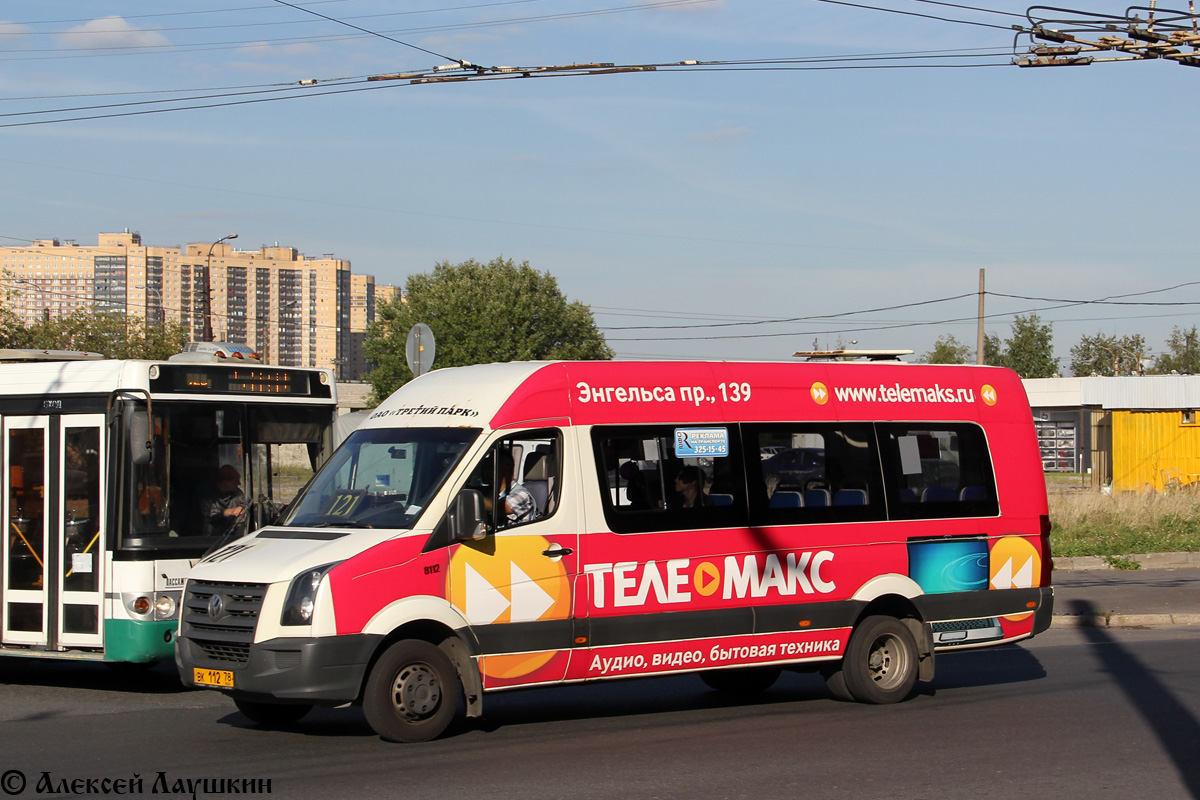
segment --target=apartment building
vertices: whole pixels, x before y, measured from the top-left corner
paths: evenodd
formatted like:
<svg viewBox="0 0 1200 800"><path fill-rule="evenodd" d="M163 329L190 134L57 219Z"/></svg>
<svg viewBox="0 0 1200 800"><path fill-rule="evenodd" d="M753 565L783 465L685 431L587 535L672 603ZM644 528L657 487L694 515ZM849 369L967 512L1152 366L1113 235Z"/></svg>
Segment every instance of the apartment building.
<svg viewBox="0 0 1200 800"><path fill-rule="evenodd" d="M0 286L7 290L10 304L27 325L41 318L58 319L84 307L142 317L151 325L172 319L188 327L194 340L204 340L211 329L212 340L248 344L270 364L330 367L342 378L356 380L367 373L362 347L367 327L374 319L376 295L395 296L396 287L376 287L373 276L352 274L350 262L328 253L319 257L303 255L297 249L276 244L254 250L238 249L229 238L214 242L190 243L181 247L145 246L139 233L127 231L100 234L96 246L80 245L71 240L43 239L21 247L0 247Z"/></svg>

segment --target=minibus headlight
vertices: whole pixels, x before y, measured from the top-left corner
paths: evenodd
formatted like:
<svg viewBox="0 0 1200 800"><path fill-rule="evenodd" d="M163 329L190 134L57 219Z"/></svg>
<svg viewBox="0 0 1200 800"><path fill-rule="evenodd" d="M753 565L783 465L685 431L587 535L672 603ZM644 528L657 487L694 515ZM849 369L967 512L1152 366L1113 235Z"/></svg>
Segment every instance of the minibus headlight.
<svg viewBox="0 0 1200 800"><path fill-rule="evenodd" d="M315 598L321 582L327 573L340 562L329 564L304 571L295 577L290 584L281 616L281 626L311 625L315 604Z"/></svg>

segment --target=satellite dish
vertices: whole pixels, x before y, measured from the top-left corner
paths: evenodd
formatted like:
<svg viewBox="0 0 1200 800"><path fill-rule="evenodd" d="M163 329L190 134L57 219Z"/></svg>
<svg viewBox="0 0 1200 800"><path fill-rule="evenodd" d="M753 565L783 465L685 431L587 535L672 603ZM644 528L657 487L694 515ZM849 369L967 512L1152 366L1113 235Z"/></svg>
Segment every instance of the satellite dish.
<svg viewBox="0 0 1200 800"><path fill-rule="evenodd" d="M416 378L430 370L435 356L435 343L433 331L424 323L417 323L409 331L406 343L406 354L407 364Z"/></svg>

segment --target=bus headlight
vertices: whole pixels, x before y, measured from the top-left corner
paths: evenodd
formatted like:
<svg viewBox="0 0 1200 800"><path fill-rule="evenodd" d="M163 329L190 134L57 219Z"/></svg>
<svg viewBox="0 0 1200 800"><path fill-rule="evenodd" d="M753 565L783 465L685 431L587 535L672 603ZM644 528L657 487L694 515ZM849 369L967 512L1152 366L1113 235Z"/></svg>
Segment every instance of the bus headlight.
<svg viewBox="0 0 1200 800"><path fill-rule="evenodd" d="M340 562L336 562L304 571L295 577L290 584L281 616L281 626L311 625L315 604L316 594L321 582L327 573Z"/></svg>
<svg viewBox="0 0 1200 800"><path fill-rule="evenodd" d="M155 618L159 620L168 620L175 619L178 607L178 602L177 597L173 594L158 594L155 604Z"/></svg>

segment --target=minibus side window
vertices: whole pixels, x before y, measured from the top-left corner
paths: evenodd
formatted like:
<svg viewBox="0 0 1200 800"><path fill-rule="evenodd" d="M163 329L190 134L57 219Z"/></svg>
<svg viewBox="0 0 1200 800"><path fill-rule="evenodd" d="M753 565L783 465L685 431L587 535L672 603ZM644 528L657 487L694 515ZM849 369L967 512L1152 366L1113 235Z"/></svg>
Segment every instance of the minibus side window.
<svg viewBox="0 0 1200 800"><path fill-rule="evenodd" d="M967 423L881 423L879 427L884 456L890 518L896 519L919 519L988 516L999 515L994 477L986 438L980 426Z"/></svg>
<svg viewBox="0 0 1200 800"><path fill-rule="evenodd" d="M832 424L808 423L743 424L743 438L746 444L747 483L750 493L751 521L753 525L803 524L882 520L885 516L882 478L873 427L868 423Z"/></svg>
<svg viewBox="0 0 1200 800"><path fill-rule="evenodd" d="M558 429L541 429L503 437L492 446L468 476L464 489L478 491L483 495L485 507L489 514L489 531L501 530L542 520L552 516L557 510L561 484L562 438Z"/></svg>
<svg viewBox="0 0 1200 800"><path fill-rule="evenodd" d="M736 425L716 423L703 425L597 426L592 432L597 472L606 520L611 530L621 533L736 527L746 526L745 484L741 467L740 442Z"/></svg>

